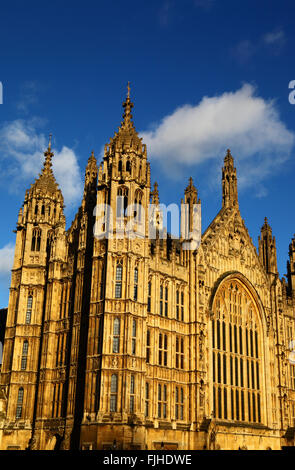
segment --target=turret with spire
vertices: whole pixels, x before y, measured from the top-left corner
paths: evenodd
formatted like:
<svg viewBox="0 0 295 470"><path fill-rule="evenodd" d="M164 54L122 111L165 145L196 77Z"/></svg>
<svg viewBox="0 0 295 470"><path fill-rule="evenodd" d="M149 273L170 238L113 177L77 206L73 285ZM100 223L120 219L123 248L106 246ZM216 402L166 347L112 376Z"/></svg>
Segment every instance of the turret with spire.
<svg viewBox="0 0 295 470"><path fill-rule="evenodd" d="M24 203L22 211L22 217L19 219L22 225L28 222L38 223L39 222L46 222L50 224L55 224L64 220L64 212L63 214L64 203L63 196L55 178L52 168L52 158L54 154L51 149L51 140L52 136L50 133L48 147L44 153L45 159L40 175L26 192Z"/></svg>
<svg viewBox="0 0 295 470"><path fill-rule="evenodd" d="M30 429L34 429L36 417L38 389L43 388L39 384L40 380L41 355L44 367L44 356L41 352L45 319L47 323L54 315L58 316L60 303L55 301L55 295L59 290L61 284L60 280L61 266L66 260L66 246L65 219L63 211L64 203L63 197L54 176L52 168L52 158L54 154L51 148L51 141L52 137L50 134L48 146L44 153L44 163L39 176L26 192L23 206L19 213L17 224L14 262L12 270L7 325L13 333L9 332L8 352L13 338L13 347L4 359L3 370L6 374L5 382L11 394L14 386L9 376L13 376L17 383L21 383L29 406L26 411L26 418L31 424ZM32 355L30 361L29 381L25 380L19 367L12 364L17 364L18 358L26 341L28 342L28 351ZM15 418L15 413L8 410L7 418L11 421ZM52 343L45 341L51 351ZM46 376L45 383L49 382ZM35 355L33 360L33 350Z"/></svg>
<svg viewBox="0 0 295 470"><path fill-rule="evenodd" d="M195 227L194 226L194 209L196 204L200 204L200 199L198 199L198 194L197 190L194 185L192 177L189 178L189 183L184 192L185 196L184 201L188 206L188 227L187 227L189 232L192 232Z"/></svg>
<svg viewBox="0 0 295 470"><path fill-rule="evenodd" d="M287 263L287 271L288 287L289 293L295 297L295 233L294 235L289 246L289 259Z"/></svg>
<svg viewBox="0 0 295 470"><path fill-rule="evenodd" d="M147 159L146 145L142 141L137 132L134 125L131 112L134 106L130 96L130 84L128 81L127 90L127 94L123 106L123 118L120 126L114 136L105 147L103 161L100 165L98 171L98 182L97 205L102 204L107 202L110 205L115 216L113 222L115 228L116 220L120 217L121 224L123 215L126 223L127 207L133 205L137 206L137 210L133 209L133 214L147 213L150 196L150 168ZM137 216L136 225L147 234L148 228L147 221L143 227L144 220L139 221ZM139 206L144 210L142 212Z"/></svg>
<svg viewBox="0 0 295 470"><path fill-rule="evenodd" d="M222 207L226 208L229 207L238 207L238 201L237 182L236 169L234 166L234 160L231 154L230 149L227 149L226 155L224 159L224 165L222 171Z"/></svg>
<svg viewBox="0 0 295 470"><path fill-rule="evenodd" d="M266 217L265 217L263 225L261 229L261 235L258 239L259 256L260 260L264 266L267 273L270 274L277 274L278 270L277 269L277 264L276 243L275 238L272 234L272 230L270 226Z"/></svg>
<svg viewBox="0 0 295 470"><path fill-rule="evenodd" d="M123 103L124 112L121 124L114 136L105 147L104 158L104 162L100 172L100 180L106 182L110 179L120 180L121 182L134 180L141 185L146 185L148 178L148 167L147 160L146 145L142 143L142 138L139 137L134 125L131 112L134 105L131 100L130 95L130 83L128 82L126 99Z"/></svg>

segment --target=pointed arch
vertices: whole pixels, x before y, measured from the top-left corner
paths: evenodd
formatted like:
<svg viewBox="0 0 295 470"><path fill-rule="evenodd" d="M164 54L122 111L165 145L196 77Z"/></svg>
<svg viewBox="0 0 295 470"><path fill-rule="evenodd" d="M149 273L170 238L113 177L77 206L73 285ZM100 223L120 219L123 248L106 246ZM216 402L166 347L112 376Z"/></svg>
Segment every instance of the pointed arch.
<svg viewBox="0 0 295 470"><path fill-rule="evenodd" d="M221 277L217 282L210 299L211 321L211 344L212 402L213 414L216 419L261 424L266 420L266 407L265 381L261 379L265 377L264 350L265 346L264 335L265 328L264 315L259 297L252 285L241 273L231 273Z"/></svg>
<svg viewBox="0 0 295 470"><path fill-rule="evenodd" d="M117 205L117 209L116 213L118 218L127 216L128 198L128 196L129 192L127 187L125 186L119 186L117 192L117 202L116 200Z"/></svg>

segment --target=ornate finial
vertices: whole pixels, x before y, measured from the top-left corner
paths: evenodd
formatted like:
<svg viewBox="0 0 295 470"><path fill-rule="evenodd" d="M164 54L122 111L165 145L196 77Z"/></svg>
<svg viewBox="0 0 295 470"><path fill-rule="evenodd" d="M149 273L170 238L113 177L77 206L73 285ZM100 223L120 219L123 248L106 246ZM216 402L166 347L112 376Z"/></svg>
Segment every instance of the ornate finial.
<svg viewBox="0 0 295 470"><path fill-rule="evenodd" d="M264 224L262 228L263 229L264 229L271 232L272 231L271 227L268 222L268 218L266 216L264 219Z"/></svg>
<svg viewBox="0 0 295 470"><path fill-rule="evenodd" d="M196 189L193 183L193 179L191 176L189 179L189 183L186 189L185 188L185 193L192 192L196 192Z"/></svg>
<svg viewBox="0 0 295 470"><path fill-rule="evenodd" d="M127 96L125 101L123 104L124 111L123 118L123 122L121 123L123 128L128 128L133 127L131 109L132 111L133 105L133 104L130 99L130 82L128 82L127 89Z"/></svg>
<svg viewBox="0 0 295 470"><path fill-rule="evenodd" d="M51 161L52 157L54 154L51 150L51 144L52 134L50 134L49 137L49 141L47 150L44 153L45 159L44 166L42 172L46 174L51 173L51 169L52 163Z"/></svg>
<svg viewBox="0 0 295 470"><path fill-rule="evenodd" d="M226 152L225 160L228 160L233 161L233 156L232 158L231 150L228 148Z"/></svg>
<svg viewBox="0 0 295 470"><path fill-rule="evenodd" d="M88 159L88 163L95 162L96 165L96 159L94 154L94 150L92 150L91 153L90 157Z"/></svg>
<svg viewBox="0 0 295 470"><path fill-rule="evenodd" d="M51 149L51 145L52 135L50 132L49 137L48 150L50 153Z"/></svg>
<svg viewBox="0 0 295 470"><path fill-rule="evenodd" d="M232 168L234 164L234 159L231 153L231 150L229 149L227 149L225 158L224 159L224 163L228 165Z"/></svg>
<svg viewBox="0 0 295 470"><path fill-rule="evenodd" d="M152 204L154 204L158 205L159 203L159 199L158 184L156 181L154 184L154 188L152 192L151 191L152 200Z"/></svg>

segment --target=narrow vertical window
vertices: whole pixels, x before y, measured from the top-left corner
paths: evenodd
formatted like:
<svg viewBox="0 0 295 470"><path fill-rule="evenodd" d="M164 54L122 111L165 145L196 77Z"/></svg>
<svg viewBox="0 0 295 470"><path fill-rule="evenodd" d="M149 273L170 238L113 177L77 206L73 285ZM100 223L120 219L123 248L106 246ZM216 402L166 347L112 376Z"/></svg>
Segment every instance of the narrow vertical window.
<svg viewBox="0 0 295 470"><path fill-rule="evenodd" d="M128 198L128 189L125 187L120 187L118 188L117 197L117 218L121 219L119 218L125 217L127 216Z"/></svg>
<svg viewBox="0 0 295 470"><path fill-rule="evenodd" d="M135 208L135 210L134 217L137 222L140 222L142 218L142 196L143 198L142 192L138 190L136 193L134 202Z"/></svg>
<svg viewBox="0 0 295 470"><path fill-rule="evenodd" d="M148 296L147 311L149 314L151 311L151 281L149 281L148 286Z"/></svg>
<svg viewBox="0 0 295 470"><path fill-rule="evenodd" d="M176 365L175 363L176 368L179 368L180 360L180 352L179 337L176 337L176 356L175 354Z"/></svg>
<svg viewBox="0 0 295 470"><path fill-rule="evenodd" d="M111 377L110 402L110 411L112 412L116 412L117 410L117 402L118 384L118 376L115 374L114 373Z"/></svg>
<svg viewBox="0 0 295 470"><path fill-rule="evenodd" d="M134 271L134 293L133 297L135 301L137 301L138 295L138 268L135 268Z"/></svg>
<svg viewBox="0 0 295 470"><path fill-rule="evenodd" d="M135 379L134 375L131 375L130 380L130 413L134 413L135 403Z"/></svg>
<svg viewBox="0 0 295 470"><path fill-rule="evenodd" d="M166 334L162 335L162 333L160 333L159 336L159 365L162 365L167 366L168 344L168 338Z"/></svg>
<svg viewBox="0 0 295 470"><path fill-rule="evenodd" d="M40 251L41 243L41 230L39 229L36 234L36 251Z"/></svg>
<svg viewBox="0 0 295 470"><path fill-rule="evenodd" d="M163 342L162 335L163 334L159 333L159 361L158 359L159 365L162 365L162 360L163 346Z"/></svg>
<svg viewBox="0 0 295 470"><path fill-rule="evenodd" d="M176 359L176 368L183 369L184 369L184 338L176 336L176 356L175 354Z"/></svg>
<svg viewBox="0 0 295 470"><path fill-rule="evenodd" d="M146 362L149 363L150 361L151 342L150 341L150 330L147 330L146 351Z"/></svg>
<svg viewBox="0 0 295 470"><path fill-rule="evenodd" d="M179 291L177 288L176 293L176 319L179 320L180 314L180 298Z"/></svg>
<svg viewBox="0 0 295 470"><path fill-rule="evenodd" d="M25 323L28 324L30 324L31 320L32 308L33 299L32 295L29 295L27 302L26 317Z"/></svg>
<svg viewBox="0 0 295 470"><path fill-rule="evenodd" d="M120 334L120 320L119 318L115 318L114 320L113 329L113 353L119 353Z"/></svg>
<svg viewBox="0 0 295 470"><path fill-rule="evenodd" d="M167 392L167 386L165 383L164 385L158 384L158 418L167 418L168 395Z"/></svg>
<svg viewBox="0 0 295 470"><path fill-rule="evenodd" d="M161 384L158 384L158 418L161 418L162 416L162 389Z"/></svg>
<svg viewBox="0 0 295 470"><path fill-rule="evenodd" d="M165 316L168 317L168 288L166 285L165 290Z"/></svg>
<svg viewBox="0 0 295 470"><path fill-rule="evenodd" d="M162 317L163 313L163 285L161 285L160 288L160 314Z"/></svg>
<svg viewBox="0 0 295 470"><path fill-rule="evenodd" d="M100 300L102 300L104 296L104 277L105 273L104 269L104 265L103 264L101 269L100 284Z"/></svg>
<svg viewBox="0 0 295 470"><path fill-rule="evenodd" d="M41 241L41 230L37 228L35 228L32 233L31 251L40 251Z"/></svg>
<svg viewBox="0 0 295 470"><path fill-rule="evenodd" d="M120 261L117 263L116 270L116 275L115 294L115 298L121 298L122 296L122 281L123 271L123 267Z"/></svg>
<svg viewBox="0 0 295 470"><path fill-rule="evenodd" d="M181 292L181 321L184 321L184 292Z"/></svg>
<svg viewBox="0 0 295 470"><path fill-rule="evenodd" d="M168 350L168 338L166 334L164 336L164 366L167 366L167 362Z"/></svg>
<svg viewBox="0 0 295 470"><path fill-rule="evenodd" d="M149 403L150 397L149 384L150 383L146 382L145 387L145 417L148 417L149 415Z"/></svg>
<svg viewBox="0 0 295 470"><path fill-rule="evenodd" d="M23 399L24 394L24 390L21 386L18 391L18 396L16 410L16 419L20 419L22 415Z"/></svg>
<svg viewBox="0 0 295 470"><path fill-rule="evenodd" d="M131 346L132 352L131 350L132 355L135 355L136 353L136 321L137 320L133 319L132 324L132 339Z"/></svg>
<svg viewBox="0 0 295 470"><path fill-rule="evenodd" d="M27 366L28 348L28 342L26 339L23 344L22 354L21 363L21 370L26 370Z"/></svg>
<svg viewBox="0 0 295 470"><path fill-rule="evenodd" d="M163 389L163 418L167 418L167 402L168 398L167 393L167 386L168 385L164 384Z"/></svg>
<svg viewBox="0 0 295 470"><path fill-rule="evenodd" d="M184 418L184 392L183 388L179 387L176 387L175 394L175 419L178 420L183 420Z"/></svg>

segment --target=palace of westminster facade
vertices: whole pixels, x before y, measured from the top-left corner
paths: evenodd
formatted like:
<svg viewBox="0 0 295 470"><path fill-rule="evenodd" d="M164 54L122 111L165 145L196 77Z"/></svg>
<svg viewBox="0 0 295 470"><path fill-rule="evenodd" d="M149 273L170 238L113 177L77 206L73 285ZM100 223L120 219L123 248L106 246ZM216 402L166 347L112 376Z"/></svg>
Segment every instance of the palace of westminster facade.
<svg viewBox="0 0 295 470"><path fill-rule="evenodd" d="M160 205L157 184L151 192L150 166L147 160L147 152L133 125L131 112L133 105L128 91L121 125L106 147L102 163L98 166L93 152L88 161L82 203L70 228L66 230L63 196L53 175L51 141L48 146L42 171L25 195L24 203L18 214L15 250L0 377L0 449L180 449L280 449L285 446L294 446L295 418L295 364L293 340L295 336L295 237L290 243L287 281L278 277L275 239L266 218L263 224L257 253L239 211L236 170L231 152L227 150L222 171L222 208L202 236L200 246L194 250L183 250L183 239L170 237L150 239L145 227L143 237L93 237L94 209L99 204L108 204L116 215L118 194L128 203L146 209L150 203ZM191 178L181 201L189 207L189 223L193 225L192 209L200 200Z"/></svg>

